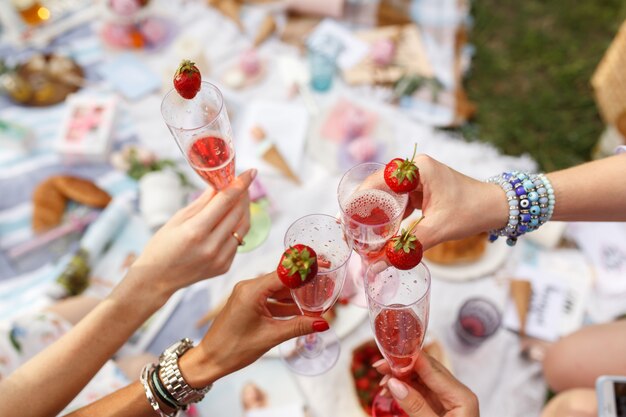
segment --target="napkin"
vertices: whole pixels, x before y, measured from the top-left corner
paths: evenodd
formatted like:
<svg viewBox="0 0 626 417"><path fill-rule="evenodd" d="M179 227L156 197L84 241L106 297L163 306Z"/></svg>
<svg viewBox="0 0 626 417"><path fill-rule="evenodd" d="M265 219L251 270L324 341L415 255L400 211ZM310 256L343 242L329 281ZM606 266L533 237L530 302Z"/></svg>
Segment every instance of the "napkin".
<svg viewBox="0 0 626 417"><path fill-rule="evenodd" d="M110 83L117 91L130 100L137 100L159 89L161 84L161 81L157 74L138 58L134 54L126 53L119 56L113 60L102 64L99 70L100 75Z"/></svg>
<svg viewBox="0 0 626 417"><path fill-rule="evenodd" d="M591 262L596 273L597 278L596 285L599 291L607 295L617 295L626 293L626 223L595 223L578 223L570 225L568 232Z"/></svg>
<svg viewBox="0 0 626 417"><path fill-rule="evenodd" d="M273 143L293 172L298 172L303 156L309 119L308 113L304 107L298 104L264 100L256 100L249 104L240 125L236 129L236 156L238 169L242 170L255 167L264 173L278 173L278 171L268 163L259 158L257 147L257 143L251 134L253 127L258 126L264 130L267 138Z"/></svg>
<svg viewBox="0 0 626 417"><path fill-rule="evenodd" d="M592 282L592 271L585 258L579 251L567 249L548 251L531 248L527 244L523 261L517 268L514 274L517 278L529 281L532 287L532 294L526 318L525 335L549 341L553 341L580 328L583 322L588 297ZM518 309L515 302L510 302L505 311L503 323L505 327L515 331L520 331L521 327Z"/></svg>

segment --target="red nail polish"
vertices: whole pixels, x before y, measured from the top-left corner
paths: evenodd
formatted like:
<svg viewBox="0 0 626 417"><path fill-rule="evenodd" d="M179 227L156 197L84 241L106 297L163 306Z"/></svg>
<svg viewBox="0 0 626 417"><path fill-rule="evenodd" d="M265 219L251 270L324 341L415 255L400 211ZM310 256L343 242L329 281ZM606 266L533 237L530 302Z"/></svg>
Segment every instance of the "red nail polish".
<svg viewBox="0 0 626 417"><path fill-rule="evenodd" d="M329 323L323 320L319 320L314 322L313 321L312 327L315 332L321 332L325 331L329 329Z"/></svg>

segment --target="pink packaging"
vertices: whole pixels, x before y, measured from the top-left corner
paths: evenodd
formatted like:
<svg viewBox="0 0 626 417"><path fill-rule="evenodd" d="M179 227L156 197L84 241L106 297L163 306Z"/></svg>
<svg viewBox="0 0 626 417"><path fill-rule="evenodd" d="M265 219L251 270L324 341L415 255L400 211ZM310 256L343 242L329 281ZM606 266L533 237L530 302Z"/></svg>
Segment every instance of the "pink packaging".
<svg viewBox="0 0 626 417"><path fill-rule="evenodd" d="M116 107L116 101L114 97L82 96L71 96L66 100L67 111L62 123L59 135L54 148L62 155L64 163L73 163L104 162L108 159Z"/></svg>

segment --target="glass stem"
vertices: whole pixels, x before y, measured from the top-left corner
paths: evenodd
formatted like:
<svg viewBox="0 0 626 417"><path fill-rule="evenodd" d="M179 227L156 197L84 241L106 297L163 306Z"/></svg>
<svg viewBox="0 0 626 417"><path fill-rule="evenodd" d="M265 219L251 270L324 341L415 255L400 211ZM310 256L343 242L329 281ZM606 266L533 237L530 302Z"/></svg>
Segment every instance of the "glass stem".
<svg viewBox="0 0 626 417"><path fill-rule="evenodd" d="M365 287L366 277L366 272L370 265L369 264L369 259L365 256L361 256L361 268L362 282L362 286Z"/></svg>
<svg viewBox="0 0 626 417"><path fill-rule="evenodd" d="M357 278L359 279L355 279L355 284L357 289L361 291L365 288L366 278L366 272L370 265L370 259L365 255L363 255L359 254L359 255L361 262L361 266L360 277Z"/></svg>

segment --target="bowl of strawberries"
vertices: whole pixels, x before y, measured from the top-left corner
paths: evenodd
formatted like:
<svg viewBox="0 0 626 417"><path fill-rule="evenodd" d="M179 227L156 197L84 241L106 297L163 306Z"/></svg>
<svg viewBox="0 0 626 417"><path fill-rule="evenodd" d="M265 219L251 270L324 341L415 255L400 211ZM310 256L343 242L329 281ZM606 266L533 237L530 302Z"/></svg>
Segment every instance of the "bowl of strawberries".
<svg viewBox="0 0 626 417"><path fill-rule="evenodd" d="M355 348L353 352L351 366L351 372L357 397L360 404L363 409L368 415L372 415L372 403L376 393L382 388L378 385L382 379L383 375L377 372L372 365L383 357L378 348L374 340L369 340Z"/></svg>

